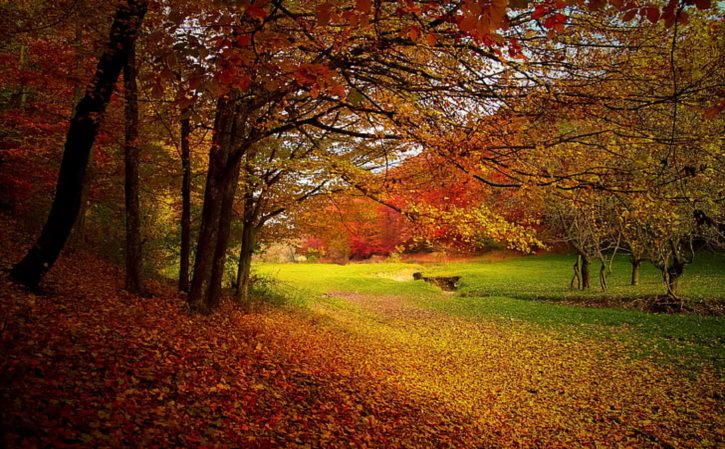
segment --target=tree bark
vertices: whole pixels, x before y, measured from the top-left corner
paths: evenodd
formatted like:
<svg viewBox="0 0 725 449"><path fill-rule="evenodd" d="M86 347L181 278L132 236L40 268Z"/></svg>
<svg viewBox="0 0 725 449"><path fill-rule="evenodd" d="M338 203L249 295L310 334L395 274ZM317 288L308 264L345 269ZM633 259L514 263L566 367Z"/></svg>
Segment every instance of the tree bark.
<svg viewBox="0 0 725 449"><path fill-rule="evenodd" d="M84 246L86 239L86 219L90 190L90 186L93 179L94 171L94 154L91 150L89 157L82 189L80 207L79 212L70 237L70 246L76 248ZM72 106L79 102L83 94L80 71L82 60L81 50L82 42L82 32L80 19L77 19L75 25L74 54L74 66L73 73L75 77L73 95Z"/></svg>
<svg viewBox="0 0 725 449"><path fill-rule="evenodd" d="M251 262L256 239L256 233L253 224L249 223L245 223L243 229L243 236L240 249L239 264L237 272L237 288L236 295L237 301L244 305L245 310L249 310L251 271Z"/></svg>
<svg viewBox="0 0 725 449"><path fill-rule="evenodd" d="M217 242L214 254L213 266L209 289L208 306L212 309L216 308L220 302L226 257L230 233L234 200L236 193L239 176L240 166L240 159L237 159L230 168L232 177L224 182L224 191L222 197L222 208L219 220L219 227L217 237Z"/></svg>
<svg viewBox="0 0 725 449"><path fill-rule="evenodd" d="M27 104L28 91L25 82L23 80L18 93L18 104L20 109L26 109ZM27 62L27 57L28 47L22 43L20 46L19 65L21 70L25 69Z"/></svg>
<svg viewBox="0 0 725 449"><path fill-rule="evenodd" d="M251 265L251 260L256 242L256 230L254 222L254 214L253 193L250 191L246 191L244 197L244 207L242 237L240 248L239 263L237 273L237 285L236 298L238 302L244 305L245 310L249 310L249 301Z"/></svg>
<svg viewBox="0 0 725 449"><path fill-rule="evenodd" d="M631 285L636 286L640 284L641 259L633 257L630 259L631 263Z"/></svg>
<svg viewBox="0 0 725 449"><path fill-rule="evenodd" d="M581 277L580 264L581 256L577 254L577 258L573 266L573 275L572 279L570 283L570 289L572 290L576 287L577 290L581 289L582 284L581 283Z"/></svg>
<svg viewBox="0 0 725 449"><path fill-rule="evenodd" d="M671 260L665 267L663 271L663 275L667 290L668 297L675 300L679 300L680 299L677 293L680 278L684 272L684 270L686 263L680 257L673 255Z"/></svg>
<svg viewBox="0 0 725 449"><path fill-rule="evenodd" d="M125 266L126 270L125 287L128 292L141 295L143 288L141 276L142 252L139 195L139 150L138 145L139 123L137 94L135 45L133 42L130 47L127 61L124 68L125 118L125 158L125 179L124 190L125 194L126 240Z"/></svg>
<svg viewBox="0 0 725 449"><path fill-rule="evenodd" d="M11 275L15 281L31 288L35 288L48 270L52 267L66 242L79 213L82 193L82 188L89 156L104 112L108 104L119 75L127 59L130 46L135 41L136 35L147 9L147 0L130 0L117 9L112 25L108 44L100 58L93 81L76 107L67 134L55 195L48 218L38 239L23 259L12 268Z"/></svg>
<svg viewBox="0 0 725 449"><path fill-rule="evenodd" d="M201 221L192 280L188 300L192 310L203 313L211 312L208 301L212 274L214 257L217 245L224 190L224 174L229 155L235 123L235 100L228 98L220 98L217 103L213 140L209 156L209 165L205 189Z"/></svg>
<svg viewBox="0 0 725 449"><path fill-rule="evenodd" d="M190 203L191 181L190 148L190 138L191 130L189 113L189 109L183 109L180 123L181 127L181 143L182 184L181 188L182 204L181 229L180 268L179 281L179 290L188 292L190 286L189 277L190 255L191 231L191 207Z"/></svg>
<svg viewBox="0 0 725 449"><path fill-rule="evenodd" d="M581 262L580 266L581 276L581 288L586 289L590 288L590 262L587 256L581 254Z"/></svg>

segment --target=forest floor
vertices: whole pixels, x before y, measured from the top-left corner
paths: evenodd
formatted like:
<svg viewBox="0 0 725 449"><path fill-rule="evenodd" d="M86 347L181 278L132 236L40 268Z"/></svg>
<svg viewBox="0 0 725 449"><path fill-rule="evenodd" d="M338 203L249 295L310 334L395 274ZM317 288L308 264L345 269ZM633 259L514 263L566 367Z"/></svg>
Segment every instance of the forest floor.
<svg viewBox="0 0 725 449"><path fill-rule="evenodd" d="M722 374L708 361L687 369L636 354L617 334L629 332L626 324L608 333L570 332L521 319L456 313L434 305L450 298L426 286L422 301L385 283L366 291L342 280L323 285L306 307L262 306L249 315L227 301L213 316L188 315L183 298L167 282L149 282L152 298L131 297L122 290L122 271L93 256L79 252L64 256L47 276L42 294L29 293L10 283L5 273L0 279L0 416L5 447L75 447L418 448L722 447L725 442ZM3 230L1 262L5 268L18 256L20 238Z"/></svg>

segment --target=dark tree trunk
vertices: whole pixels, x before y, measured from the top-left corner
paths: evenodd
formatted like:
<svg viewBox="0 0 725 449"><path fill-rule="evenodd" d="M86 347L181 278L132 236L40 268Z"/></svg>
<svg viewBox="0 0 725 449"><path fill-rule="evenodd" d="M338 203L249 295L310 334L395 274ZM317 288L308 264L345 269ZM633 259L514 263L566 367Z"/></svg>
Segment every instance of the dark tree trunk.
<svg viewBox="0 0 725 449"><path fill-rule="evenodd" d="M141 277L142 251L139 196L139 159L138 136L139 123L137 93L135 45L132 43L129 49L128 59L124 69L125 117L125 182L124 189L125 193L126 239L125 268L126 268L125 285L126 290L135 294L142 294L143 287Z"/></svg>
<svg viewBox="0 0 725 449"><path fill-rule="evenodd" d="M251 260L255 245L256 235L254 207L254 200L253 193L248 188L244 195L244 207L243 220L242 239L240 247L239 263L237 273L237 288L236 295L237 301L243 304L245 309L249 311L249 299L251 272Z"/></svg>
<svg viewBox="0 0 725 449"><path fill-rule="evenodd" d="M18 105L19 109L25 109L27 105L28 90L25 81L23 80L17 94L18 101ZM23 44L20 45L19 66L21 70L25 69L27 63L27 59L28 47Z"/></svg>
<svg viewBox="0 0 725 449"><path fill-rule="evenodd" d="M91 150L89 157L82 189L80 207L77 219L72 229L70 240L70 246L77 248L83 247L86 241L86 217L91 183L93 178L94 166L94 154ZM76 78L74 85L73 101L72 106L78 103L82 97L83 93L81 79L80 69L82 62L81 48L82 42L82 31L80 21L76 20L75 38L74 42L75 52L73 73Z"/></svg>
<svg viewBox="0 0 725 449"><path fill-rule="evenodd" d="M22 260L13 267L11 274L13 280L34 289L48 270L52 267L66 242L79 213L83 186L88 160L100 123L120 73L127 59L128 53L147 8L147 0L128 0L127 4L119 7L114 17L108 44L99 60L94 78L85 95L77 105L67 135L55 195L49 216L37 241Z"/></svg>
<svg viewBox="0 0 725 449"><path fill-rule="evenodd" d="M582 284L581 281L581 272L580 268L581 262L581 256L577 254L577 258L573 266L573 275L572 279L570 283L570 288L572 291L575 287L577 290L581 289Z"/></svg>
<svg viewBox="0 0 725 449"><path fill-rule="evenodd" d="M213 261L218 241L219 226L224 192L224 174L229 155L234 130L235 114L235 103L233 99L222 98L218 100L215 120L213 141L209 156L209 165L204 196L204 200L193 274L188 300L192 311L207 313L211 312L208 302L213 266Z"/></svg>
<svg viewBox="0 0 725 449"><path fill-rule="evenodd" d="M224 182L224 189L222 201L222 208L219 220L219 227L217 237L217 243L214 254L213 266L209 290L208 304L211 309L216 308L220 302L226 257L230 233L234 200L236 193L239 176L240 164L238 157L230 168L232 177Z"/></svg>
<svg viewBox="0 0 725 449"><path fill-rule="evenodd" d="M244 305L245 310L249 310L249 299L251 275L251 262L255 244L256 236L255 228L252 223L244 223L243 228L243 235L240 249L239 262L237 273L237 288L236 295L237 301Z"/></svg>
<svg viewBox="0 0 725 449"><path fill-rule="evenodd" d="M181 147L182 181L181 191L182 201L181 234L180 265L179 284L179 289L185 292L189 292L190 241L191 243L191 207L190 203L191 181L190 148L190 137L191 129L190 124L189 109L182 110L181 127Z"/></svg>
<svg viewBox="0 0 725 449"><path fill-rule="evenodd" d="M667 288L668 297L672 299L679 299L677 293L680 278L684 272L686 262L677 256L673 256L671 261L667 264L663 273L664 280Z"/></svg>
<svg viewBox="0 0 725 449"><path fill-rule="evenodd" d="M587 256L583 255L581 257L581 263L580 267L581 275L581 288L586 289L590 288L590 262Z"/></svg>
<svg viewBox="0 0 725 449"><path fill-rule="evenodd" d="M640 284L641 259L633 257L630 259L631 265L631 285L636 286Z"/></svg>
<svg viewBox="0 0 725 449"><path fill-rule="evenodd" d="M606 271L606 264L604 260L601 260L601 263L599 273L599 277L600 287L603 292L607 292Z"/></svg>

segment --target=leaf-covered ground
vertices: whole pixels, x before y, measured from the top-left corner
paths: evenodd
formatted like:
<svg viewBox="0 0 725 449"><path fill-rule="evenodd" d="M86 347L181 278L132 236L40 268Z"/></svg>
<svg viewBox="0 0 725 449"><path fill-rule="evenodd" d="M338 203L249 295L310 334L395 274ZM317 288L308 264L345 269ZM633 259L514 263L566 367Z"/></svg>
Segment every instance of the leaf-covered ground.
<svg viewBox="0 0 725 449"><path fill-rule="evenodd" d="M89 255L77 254L63 258L46 281L47 294L34 295L14 287L3 274L0 287L2 419L5 447L152 447L349 448L723 447L723 380L706 366L690 376L629 355L615 339L592 339L579 335L570 336L528 324L461 317L426 308L404 296L333 291L306 311L289 308L271 308L245 315L228 303L212 317L190 316L171 286L152 282L153 298L143 299L124 295L121 272ZM11 250L2 256L7 267Z"/></svg>

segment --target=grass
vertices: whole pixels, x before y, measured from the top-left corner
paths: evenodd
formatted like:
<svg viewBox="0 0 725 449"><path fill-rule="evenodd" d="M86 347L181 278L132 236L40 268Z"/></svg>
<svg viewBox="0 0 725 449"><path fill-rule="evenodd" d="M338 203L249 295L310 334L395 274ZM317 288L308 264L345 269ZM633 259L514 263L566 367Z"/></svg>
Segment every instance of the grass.
<svg viewBox="0 0 725 449"><path fill-rule="evenodd" d="M640 287L629 286L629 265L626 258L616 259L612 275L608 277L609 291L603 294L596 287L587 292L572 292L568 289L573 258L559 255L514 258L495 261L480 260L468 262L423 265L398 263L335 265L326 264L260 265L258 271L277 280L279 288L299 306L307 306L317 300L334 307L345 307L345 301L339 298L341 291L372 295L393 295L406 297L420 306L448 314L481 321L514 322L553 329L563 338L613 338L624 343L636 357L653 357L663 363L690 371L704 365L714 366L719 370L725 367L725 319L721 317L653 314L630 310L576 306L552 302L583 296L594 302L611 298L633 298L663 295L664 290L656 268L643 264ZM725 257L703 253L688 267L681 283L681 295L693 301L722 300L725 296ZM412 281L412 273L417 270L427 275L462 275L460 290L454 296L446 295L427 283Z"/></svg>
<svg viewBox="0 0 725 449"><path fill-rule="evenodd" d="M434 265L429 268L431 275L450 275L454 274L462 276L460 294L464 296L508 296L523 299L536 299L561 300L570 297L607 298L630 298L663 296L665 292L659 271L649 263L643 263L641 269L641 284L635 287L630 285L630 261L625 257L616 258L612 268L612 273L607 276L608 290L605 294L600 291L598 281L599 263L591 264L591 278L592 288L587 291L570 291L569 287L573 272L574 256L547 255L516 258L497 262L474 262L443 265ZM696 258L693 264L687 266L680 288L682 295L692 301L703 301L725 298L725 256L703 253Z"/></svg>

